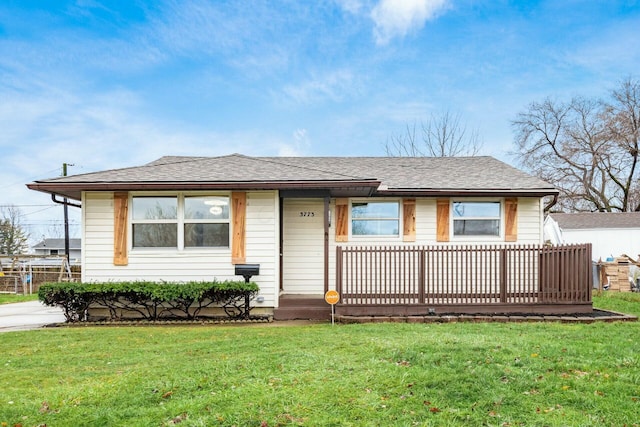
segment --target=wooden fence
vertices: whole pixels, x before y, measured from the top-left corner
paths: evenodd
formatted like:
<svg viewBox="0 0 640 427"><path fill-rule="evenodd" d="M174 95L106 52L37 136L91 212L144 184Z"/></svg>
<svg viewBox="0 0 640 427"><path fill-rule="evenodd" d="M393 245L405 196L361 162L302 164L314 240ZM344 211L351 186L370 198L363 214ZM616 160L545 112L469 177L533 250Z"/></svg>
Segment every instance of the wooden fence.
<svg viewBox="0 0 640 427"><path fill-rule="evenodd" d="M342 314L376 314L380 313L403 314L443 311L470 312L583 312L591 310L592 269L591 264L591 244L579 245L547 246L517 245L359 247L337 247L336 268L336 288L341 296Z"/></svg>

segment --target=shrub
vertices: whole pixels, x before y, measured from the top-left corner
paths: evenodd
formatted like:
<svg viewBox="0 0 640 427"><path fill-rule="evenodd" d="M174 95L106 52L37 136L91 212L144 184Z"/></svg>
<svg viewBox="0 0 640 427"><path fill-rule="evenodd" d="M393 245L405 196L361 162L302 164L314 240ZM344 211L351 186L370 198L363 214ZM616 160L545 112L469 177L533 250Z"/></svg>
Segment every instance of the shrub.
<svg viewBox="0 0 640 427"><path fill-rule="evenodd" d="M134 312L143 318L149 320L157 320L161 318L180 318L195 319L199 317L203 308L214 306L221 307L230 318L249 318L251 308L249 303L259 290L258 284L251 282L238 281L186 282L163 282L134 281L130 282L76 283L71 282L47 283L41 286L38 293L39 298L45 305L62 307L67 322L86 321L88 310L92 304L108 308L111 320L117 320L122 312Z"/></svg>

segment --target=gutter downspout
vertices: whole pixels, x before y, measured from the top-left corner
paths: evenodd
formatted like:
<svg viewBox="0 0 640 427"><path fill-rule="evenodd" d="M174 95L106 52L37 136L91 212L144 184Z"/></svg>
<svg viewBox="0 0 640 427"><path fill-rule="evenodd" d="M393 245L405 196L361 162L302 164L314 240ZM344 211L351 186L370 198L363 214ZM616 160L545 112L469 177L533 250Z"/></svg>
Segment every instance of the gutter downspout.
<svg viewBox="0 0 640 427"><path fill-rule="evenodd" d="M63 201L56 199L57 194L51 194L51 197L52 201L58 204L66 205L75 207L80 208L82 208L83 207L79 204L74 203L70 202L66 199L65 200L67 201Z"/></svg>
<svg viewBox="0 0 640 427"><path fill-rule="evenodd" d="M553 199L544 207L543 212L545 215L548 214L550 209L557 204L558 200L559 194L554 194Z"/></svg>
<svg viewBox="0 0 640 427"><path fill-rule="evenodd" d="M65 255L68 263L70 262L69 235L69 229L68 216L67 212L68 206L71 206L81 208L81 205L76 204L68 202L68 198L64 198L62 202L56 199L56 194L52 194L52 201L59 204L62 204L64 208L64 222L65 244Z"/></svg>

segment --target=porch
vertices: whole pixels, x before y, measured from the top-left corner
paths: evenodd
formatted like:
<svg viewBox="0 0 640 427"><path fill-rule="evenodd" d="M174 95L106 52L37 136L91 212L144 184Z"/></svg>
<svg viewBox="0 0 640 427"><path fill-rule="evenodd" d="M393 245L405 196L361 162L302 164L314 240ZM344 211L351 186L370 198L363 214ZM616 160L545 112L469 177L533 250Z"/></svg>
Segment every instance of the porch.
<svg viewBox="0 0 640 427"><path fill-rule="evenodd" d="M591 291L592 287L591 244L554 246L510 245L424 246L372 247L336 247L336 289L342 297L336 307L336 314L346 316L414 316L449 313L468 314L565 314L588 313L592 311Z"/></svg>

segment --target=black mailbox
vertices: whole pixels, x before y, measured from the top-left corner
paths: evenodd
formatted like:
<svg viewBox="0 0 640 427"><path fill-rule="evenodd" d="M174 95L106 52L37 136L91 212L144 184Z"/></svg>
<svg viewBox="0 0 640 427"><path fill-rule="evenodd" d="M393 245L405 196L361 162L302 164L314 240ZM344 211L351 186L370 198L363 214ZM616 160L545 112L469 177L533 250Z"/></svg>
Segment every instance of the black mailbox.
<svg viewBox="0 0 640 427"><path fill-rule="evenodd" d="M246 282L249 282L251 277L255 275L259 275L259 271L260 265L258 264L235 264L235 274L243 276Z"/></svg>

